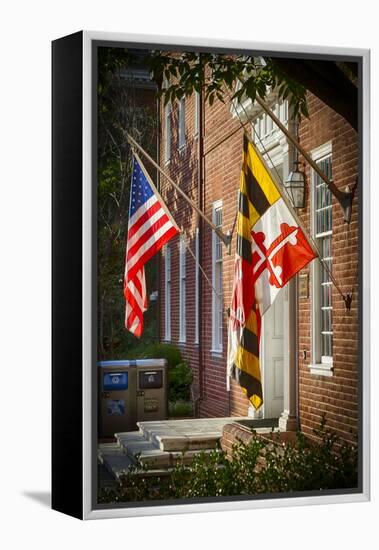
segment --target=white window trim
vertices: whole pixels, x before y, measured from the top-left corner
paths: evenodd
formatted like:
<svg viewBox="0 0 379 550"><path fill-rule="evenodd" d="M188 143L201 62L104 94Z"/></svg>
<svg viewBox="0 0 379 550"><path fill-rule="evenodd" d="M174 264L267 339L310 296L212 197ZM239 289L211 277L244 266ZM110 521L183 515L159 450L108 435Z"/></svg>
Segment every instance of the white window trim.
<svg viewBox="0 0 379 550"><path fill-rule="evenodd" d="M183 294L183 287L182 283L183 279L186 280L186 250L185 237L183 234L180 239L179 246L179 343L186 343L186 290Z"/></svg>
<svg viewBox="0 0 379 550"><path fill-rule="evenodd" d="M171 250L169 245L165 245L164 253L165 261L165 341L170 342L171 340ZM168 274L170 274L170 278L168 280Z"/></svg>
<svg viewBox="0 0 379 550"><path fill-rule="evenodd" d="M214 291L212 291L212 342L211 353L216 356L221 356L223 352L223 340L221 337L221 342L216 343L216 331L219 327L216 324L216 303L217 297ZM216 288L215 258L216 256L216 233L212 230L212 284L213 288ZM217 210L223 207L223 200L217 200L212 205L212 220L215 225L216 219L215 214Z"/></svg>
<svg viewBox="0 0 379 550"><path fill-rule="evenodd" d="M199 345L199 307L200 303L199 298L200 274L199 265L199 228L196 228L195 233L195 256L196 260L195 267L195 339L194 343Z"/></svg>
<svg viewBox="0 0 379 550"><path fill-rule="evenodd" d="M197 139L199 135L199 126L200 106L200 94L197 92L195 92L194 97L194 138Z"/></svg>
<svg viewBox="0 0 379 550"><path fill-rule="evenodd" d="M328 376L333 376L333 357L320 356L320 335L319 331L321 310L315 307L315 303L319 303L319 288L320 284L319 279L320 270L317 264L318 260L317 258L311 262L311 279L312 283L311 288L311 362L309 365L310 373L315 375ZM332 156L332 142L330 141L313 150L311 154L313 160L317 162L322 160L327 157ZM314 184L316 175L313 169L311 171L311 233L314 238L316 227L315 204L315 192ZM318 236L333 234L329 231L324 233ZM316 360L321 357L320 361Z"/></svg>
<svg viewBox="0 0 379 550"><path fill-rule="evenodd" d="M171 117L171 102L169 101L164 108L164 156L165 164L167 165L170 163L172 150L171 145L172 138Z"/></svg>
<svg viewBox="0 0 379 550"><path fill-rule="evenodd" d="M184 151L186 144L186 139L185 108L185 99L184 97L178 101L178 146L179 152Z"/></svg>

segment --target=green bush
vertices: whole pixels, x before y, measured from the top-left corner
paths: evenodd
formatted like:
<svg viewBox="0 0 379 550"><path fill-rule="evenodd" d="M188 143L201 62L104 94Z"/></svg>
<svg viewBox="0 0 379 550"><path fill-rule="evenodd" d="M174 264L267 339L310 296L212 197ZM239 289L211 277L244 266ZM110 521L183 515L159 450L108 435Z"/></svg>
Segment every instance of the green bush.
<svg viewBox="0 0 379 550"><path fill-rule="evenodd" d="M224 496L237 496L261 494L286 493L302 491L319 491L331 489L352 489L357 487L358 450L356 445L340 441L334 432L327 429L323 420L319 429L314 431L319 439L319 444L299 433L294 443L279 444L279 439L270 441L261 437L254 432L251 440L248 444L240 442L234 445L230 461L221 450L199 453L190 466L185 466L182 460L178 460L176 466L163 477L144 476L144 468L138 464L123 477L115 489L104 489L99 496L100 502L123 502L143 500L161 500Z"/></svg>
<svg viewBox="0 0 379 550"><path fill-rule="evenodd" d="M155 358L166 359L169 370L174 367L178 364L182 362L182 356L180 350L175 346L171 344L157 343L153 343L138 348L133 351L128 358L134 359Z"/></svg>
<svg viewBox="0 0 379 550"><path fill-rule="evenodd" d="M179 400L174 402L169 402L169 417L193 417L194 412L193 409L193 403L190 401L183 401Z"/></svg>
<svg viewBox="0 0 379 550"><path fill-rule="evenodd" d="M174 402L181 400L182 401L188 401L190 398L190 389L193 378L193 374L191 369L186 362L181 362L173 366L168 368L168 383L169 401Z"/></svg>

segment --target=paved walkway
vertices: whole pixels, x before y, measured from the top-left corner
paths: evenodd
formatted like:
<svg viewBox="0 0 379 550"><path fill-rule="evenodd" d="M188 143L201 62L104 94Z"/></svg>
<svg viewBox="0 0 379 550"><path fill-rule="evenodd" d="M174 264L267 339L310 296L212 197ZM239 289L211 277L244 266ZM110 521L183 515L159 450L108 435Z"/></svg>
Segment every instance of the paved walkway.
<svg viewBox="0 0 379 550"><path fill-rule="evenodd" d="M168 469L174 466L178 459L183 460L185 464L190 464L198 452L210 452L219 447L224 425L240 420L246 420L246 417L226 417L224 418L210 418L156 421L148 422L138 422L139 431L115 433L116 442L99 444L98 449L98 455L99 461L116 480L137 462L145 465L151 473Z"/></svg>

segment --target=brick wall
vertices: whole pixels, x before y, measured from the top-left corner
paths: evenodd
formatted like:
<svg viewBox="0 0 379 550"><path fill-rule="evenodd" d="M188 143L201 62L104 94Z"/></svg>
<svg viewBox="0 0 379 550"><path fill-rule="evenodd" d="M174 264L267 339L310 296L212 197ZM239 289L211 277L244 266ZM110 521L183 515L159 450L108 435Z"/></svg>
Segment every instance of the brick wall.
<svg viewBox="0 0 379 550"><path fill-rule="evenodd" d="M348 441L357 430L358 340L358 299L357 276L358 254L358 192L354 198L352 218L349 225L344 222L341 208L334 196L332 209L333 223L333 273L344 293L354 290L351 311L347 311L338 291L333 286L333 376L329 377L310 374L309 366L311 359L311 299L299 301L298 317L299 321L298 363L299 375L299 412L301 429L310 435L319 422L322 413L327 413L327 423ZM314 96L309 94L308 100L310 119L304 119L300 126L300 140L306 151L311 151L331 140L332 146L332 173L335 184L342 189L354 183L357 176L358 164L358 151L357 134L343 119ZM310 220L310 196L308 192L306 209L301 214L309 228ZM306 164L307 183L310 183L310 169Z"/></svg>
<svg viewBox="0 0 379 550"><path fill-rule="evenodd" d="M355 285L351 312L346 312L344 304L334 289L333 294L334 318L334 375L329 378L311 375L309 369L311 346L310 299L299 301L298 321L299 379L299 406L301 429L310 434L324 411L328 411L328 422L345 438L351 438L350 429L356 432L357 412L357 290ZM199 395L199 364L202 363L203 389L199 411L201 416L247 415L248 402L238 385L232 382L231 393L226 390L227 317L224 317L223 350L222 354L212 354L212 290L202 278L202 319L201 348L195 344L195 262L187 252L186 265L186 316L187 336L185 345L179 344L185 357L190 363L194 373L194 394ZM212 107L206 106L204 143L205 159L204 211L211 220L213 201L223 200L223 232L231 231L236 212L242 151L242 129L210 152L211 148L238 127L239 123L232 115L228 105L216 101ZM300 129L300 140L308 152L331 139L333 156L333 176L338 188L353 183L357 173L357 142L355 133L346 122L314 97L309 95L310 120L303 120ZM172 125L171 161L164 167L194 201L198 203L198 142L194 135L195 113L195 99L190 97L186 102L186 147L182 152L178 152L178 109L174 104L171 115ZM340 206L333 200L333 263L335 276L346 292L355 284L355 267L357 263L357 199L354 200L352 223L348 227L343 221ZM184 228L191 248L195 253L195 230L198 225L197 214L161 179L162 193L179 226ZM179 337L179 238L171 240L171 341L177 345ZM230 255L223 248L223 283L224 305L230 303L233 280L234 252ZM202 240L203 267L208 277L212 281L212 231L204 224ZM160 295L161 337L164 341L164 262L162 258ZM309 192L306 207L300 214L309 226ZM164 159L164 124L161 130L161 159ZM234 251L236 238L234 234L232 245ZM307 183L310 174L307 166Z"/></svg>
<svg viewBox="0 0 379 550"><path fill-rule="evenodd" d="M246 415L248 403L239 386L233 383L231 393L227 392L226 379L227 321L225 314L223 336L223 353L212 353L212 289L203 276L201 297L202 329L200 337L201 347L194 343L195 337L195 262L188 252L186 259L187 268L186 273L186 320L187 336L185 345L179 344L179 238L171 240L171 342L179 345L185 358L189 361L194 373L194 396L200 396L199 364L202 363L202 386L203 392L199 403L201 416ZM203 195L203 209L208 218L212 220L212 204L222 198L223 204L223 231L226 232L232 228L236 211L242 150L242 129L224 143L212 151L210 149L240 125L232 116L228 106L220 102L215 102L211 109L207 104L205 112L204 147L205 154L205 181ZM178 149L178 105L172 105L171 122L172 132L171 157L169 164L162 163L167 171L190 197L198 204L198 141L195 135L195 97L186 99L186 148L180 153ZM197 214L161 179L161 191L179 226L184 228L190 248L195 252L195 231L199 224ZM225 247L223 253L223 282L224 304L229 304L231 296L233 277L234 254L228 255ZM201 244L203 252L203 268L208 278L212 281L212 232L208 225L204 223ZM164 341L164 315L165 311L164 280L164 258L161 260L161 337ZM164 123L161 129L161 159L164 159ZM232 245L235 250L235 236Z"/></svg>

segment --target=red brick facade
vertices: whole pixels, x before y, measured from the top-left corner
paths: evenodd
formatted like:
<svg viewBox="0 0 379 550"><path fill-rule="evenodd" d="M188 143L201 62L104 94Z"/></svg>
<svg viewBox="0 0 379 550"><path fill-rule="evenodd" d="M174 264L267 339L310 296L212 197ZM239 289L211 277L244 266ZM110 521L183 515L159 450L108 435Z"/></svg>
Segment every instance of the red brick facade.
<svg viewBox="0 0 379 550"><path fill-rule="evenodd" d="M357 197L354 201L352 221L349 226L344 223L340 206L333 197L333 272L343 291L349 293L354 286L354 296L351 311L347 313L343 301L333 288L333 376L323 376L311 374L309 365L311 361L311 298L298 300L297 355L297 406L300 428L308 433L318 424L322 413L327 412L328 423L347 439L351 437L350 430L357 431L357 317L358 214ZM217 102L211 107L206 104L204 116L204 173L203 196L199 197L199 161L198 138L195 134L195 97L185 99L185 147L179 152L178 143L178 105L172 106L171 121L171 159L165 162L165 111L161 110L161 140L160 157L162 166L195 203L202 204L206 215L212 220L212 204L222 199L222 229L224 233L232 230L236 213L242 150L242 129L239 120L231 113L230 105ZM238 385L232 381L231 392L226 390L227 317L224 313L222 352L212 352L212 290L203 276L201 283L201 328L199 344L195 344L195 263L190 254L186 253L186 343L179 343L179 237L169 243L171 254L171 342L180 346L194 373L193 394L198 400L198 412L200 416L246 416L248 409L248 402ZM357 135L345 121L314 97L309 96L310 119L304 119L300 125L299 136L302 144L309 152L331 140L333 164L333 180L342 189L348 184L353 184L357 175L358 158ZM195 254L195 231L199 225L198 216L161 177L161 191L179 226L183 227L188 245ZM230 303L233 281L234 254L237 237L234 233L230 255L223 248L223 299L224 307ZM212 230L204 223L201 237L202 267L212 282ZM163 252L160 265L160 326L161 340L165 341L165 260ZM309 227L310 221L310 193L307 192L307 206L298 212ZM308 192L312 177L307 165L306 171ZM218 146L213 147L235 130L234 134ZM310 276L309 285L311 297L312 280Z"/></svg>
<svg viewBox="0 0 379 550"><path fill-rule="evenodd" d="M354 292L351 310L347 311L338 291L333 286L333 330L334 334L333 353L333 376L329 377L310 374L309 365L311 350L311 299L299 301L299 347L298 367L299 371L299 413L302 431L309 433L325 411L330 426L346 439L351 439L351 430L356 434L358 415L358 270L358 195L356 194L353 204L352 217L349 225L344 222L341 207L333 197L333 273L344 293ZM357 135L350 125L315 97L310 95L309 102L310 119L303 122L300 127L300 139L303 146L308 152L327 142L331 140L334 183L341 189L355 182L358 175L358 146ZM310 205L310 198L308 193L307 207L303 215L309 227ZM308 165L306 170L308 182L311 175Z"/></svg>

